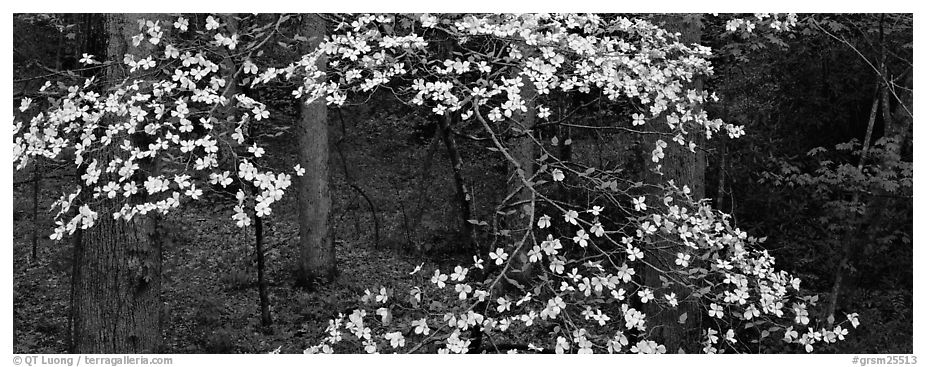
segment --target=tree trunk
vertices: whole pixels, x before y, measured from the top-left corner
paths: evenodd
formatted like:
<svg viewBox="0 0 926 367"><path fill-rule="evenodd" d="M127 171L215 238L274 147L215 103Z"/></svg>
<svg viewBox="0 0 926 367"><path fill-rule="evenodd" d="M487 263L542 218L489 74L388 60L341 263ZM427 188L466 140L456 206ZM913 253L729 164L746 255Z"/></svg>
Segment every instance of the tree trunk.
<svg viewBox="0 0 926 367"><path fill-rule="evenodd" d="M36 157L33 163L33 183L32 192L33 196L32 199L33 203L32 214L33 226L31 236L31 243L32 247L31 252L31 262L38 264L38 233L40 225L38 205L39 203L40 183L42 178L41 165L42 160L41 157Z"/></svg>
<svg viewBox="0 0 926 367"><path fill-rule="evenodd" d="M424 249L420 228L420 224L428 203L427 200L427 190L431 183L431 168L434 155L441 141L442 135L437 131L422 158L423 162L418 175L418 188L411 194L415 196L415 204L409 219L409 228L414 231L407 240L411 242L410 244L418 251Z"/></svg>
<svg viewBox="0 0 926 367"><path fill-rule="evenodd" d="M297 128L298 152L298 160L307 173L298 180L298 199L300 227L300 256L297 269L297 283L310 288L315 281L325 283L331 281L336 274L335 251L333 239L329 230L331 207L331 200L329 182L329 164L327 110L324 98L308 104L301 104L301 119ZM305 27L303 31L308 39L308 51L317 47L325 35L325 21L317 14L309 14L304 21ZM326 62L324 58L318 60L318 69L324 72Z"/></svg>
<svg viewBox="0 0 926 367"><path fill-rule="evenodd" d="M439 132L447 149L448 154L450 161L456 189L455 194L455 198L460 208L461 226L461 231L464 239L468 242L467 246L475 252L478 252L477 243L475 237L474 225L469 221L473 219L473 211L472 198L463 176L462 169L462 161L453 133L451 125L452 119L452 115L448 112L439 118Z"/></svg>
<svg viewBox="0 0 926 367"><path fill-rule="evenodd" d="M700 321L700 315L696 300L689 300L690 291L686 287L673 284L666 289L664 293L674 292L679 300L679 307L661 309L650 302L643 310L654 322L653 335L657 341L664 344L668 353L675 353L681 350L690 353L695 351L699 335L697 328ZM664 184L671 180L680 188L686 185L690 188L692 199L698 200L704 197L704 176L706 160L703 151L691 152L687 148L672 141L667 141L668 146L665 150L665 157L660 161L662 176L649 171L654 165L645 154L647 171L644 175L644 179L647 184L656 185ZM687 19L682 15L667 15L657 18L657 23L661 20L665 22L664 28L670 31L681 33L680 42L688 44L700 42L701 31L700 20L696 17ZM676 253L682 251L682 247L671 247L663 251L650 253L655 257L650 263L665 268L671 268ZM656 289L662 288L662 282L659 278L660 273L654 269L644 270L645 283L648 287ZM668 126L664 117L646 124L648 130L667 132ZM688 139L702 147L702 134L699 129L689 129ZM653 147L657 138L655 134L648 134L646 152ZM690 87L701 89L701 81L696 79ZM687 317L684 323L678 322L684 313ZM657 244L653 246L662 247L669 244Z"/></svg>
<svg viewBox="0 0 926 367"><path fill-rule="evenodd" d="M261 324L265 329L272 325L272 320L270 310L268 290L268 286L265 277L265 257L263 245L263 218L255 215L255 249L257 264L258 291L259 297L261 316Z"/></svg>
<svg viewBox="0 0 926 367"><path fill-rule="evenodd" d="M895 137L897 141L897 145L894 149L898 155L902 153L912 133L913 113L913 68L906 73L904 80L904 89L899 93L895 108L892 116L886 120L890 123L885 123L884 130L884 135L890 137ZM884 96L883 98L885 108L890 105Z"/></svg>
<svg viewBox="0 0 926 367"><path fill-rule="evenodd" d="M533 226L531 219L534 208L534 197L530 189L524 186L516 170L521 170L525 178L530 179L534 173L533 165L535 161L534 150L534 142L531 137L536 120L535 100L538 94L532 82L527 77L519 74L523 80L524 85L520 94L527 107L527 112L515 114L513 120L515 136L510 139L508 147L511 155L518 164L509 164L508 187L508 192L518 192L512 199L514 203L520 203L515 207L516 211L509 220L510 225L508 227L512 236L509 247L505 250L510 255L511 266L514 270L510 277L524 285L531 276L532 264L528 260L529 246L522 246L522 239L526 241ZM514 251L520 247L521 252Z"/></svg>
<svg viewBox="0 0 926 367"><path fill-rule="evenodd" d="M161 255L159 242L154 230L155 221L154 217L137 217L128 222L121 219L113 219L111 214L119 208L110 206L99 211L99 216L94 226L86 230L78 231L75 237L75 249L72 297L72 347L74 353L157 353L161 342L160 329Z"/></svg>
<svg viewBox="0 0 926 367"><path fill-rule="evenodd" d="M74 238L74 267L72 277L71 334L73 351L77 353L157 353L161 342L161 247L156 231L157 219L155 214L135 216L132 220L114 219L111 215L121 207L112 200L100 199L101 205L97 206L98 218L94 226L85 230L78 230ZM127 50L137 55L151 52L149 45L128 49L129 40L137 31L137 18L153 19L153 17L141 14L107 15L107 28L109 35L107 57L119 64ZM117 147L113 144L99 152L97 158L110 158ZM157 172L155 162L139 162L142 172ZM119 68L113 68L109 75L111 79L123 78ZM131 137L136 144L140 143L140 135ZM111 174L104 174L101 180L109 180ZM144 197L132 198L140 202Z"/></svg>

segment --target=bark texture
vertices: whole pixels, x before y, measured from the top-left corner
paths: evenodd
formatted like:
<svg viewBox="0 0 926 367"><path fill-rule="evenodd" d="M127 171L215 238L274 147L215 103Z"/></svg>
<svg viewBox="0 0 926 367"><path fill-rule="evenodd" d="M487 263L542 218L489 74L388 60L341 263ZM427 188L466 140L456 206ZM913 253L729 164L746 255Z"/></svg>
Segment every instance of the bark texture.
<svg viewBox="0 0 926 367"><path fill-rule="evenodd" d="M671 284L665 292L675 292L680 305L676 308L661 308L652 303L645 305L644 311L651 319L654 325L652 333L656 340L665 345L667 353L676 353L682 351L689 353L697 351L699 336L700 311L697 306L697 300L687 299L691 292L685 287ZM653 148L657 139L656 134L648 134L644 151L647 171L644 175L645 183L651 185L661 185L671 180L680 188L686 185L690 188L692 197L695 201L704 197L704 182L706 161L703 151L690 152L687 147L681 146L667 137L661 137L669 145L664 151L666 156L660 161L662 176L649 171L656 165L650 160L649 153ZM655 18L656 23L664 22L664 28L672 32L680 32L680 42L687 44L700 42L701 31L700 20L697 16L675 15L665 15ZM656 257L650 261L661 269L670 269L674 264L675 254L683 250L668 243L657 243L652 246L662 249L648 253ZM659 271L649 268L644 273L646 286L654 288L664 288ZM646 128L651 131L666 132L670 131L664 117L648 123ZM697 129L689 129L688 139L694 141L699 147L703 145L703 133ZM696 80L689 88L701 89L701 80ZM684 322L679 322L684 314Z"/></svg>
<svg viewBox="0 0 926 367"><path fill-rule="evenodd" d="M74 266L72 276L71 324L72 350L77 353L157 353L161 343L161 244L156 232L157 220L156 215L137 216L128 222L111 216L122 204L102 198L100 205L96 206L98 218L94 226L85 230L79 230L74 237ZM130 52L137 56L151 53L151 47L128 47L131 37L138 32L137 19L155 19L156 16L141 14L121 14L106 16L109 39L107 50L108 59L121 63L123 53ZM116 148L112 146L97 153L97 158L109 159ZM142 172L156 172L156 166L150 162L139 162ZM114 81L124 77L121 70L114 68L108 76ZM131 138L137 144L142 143L140 134ZM132 197L134 201L144 200L144 197ZM100 181L110 179L104 174Z"/></svg>
<svg viewBox="0 0 926 367"><path fill-rule="evenodd" d="M336 266L334 242L329 229L331 210L331 202L329 172L329 150L327 116L327 108L324 100L320 99L308 104L301 104L301 119L297 127L298 161L306 170L306 174L298 179L298 200L300 228L300 257L298 261L297 274L298 282L304 286L310 286L315 282L325 283L331 281L336 274ZM308 38L307 51L315 48L322 40L325 34L325 21L317 14L305 15L303 33ZM325 71L326 61L322 57L318 62L319 70Z"/></svg>
<svg viewBox="0 0 926 367"><path fill-rule="evenodd" d="M453 136L452 125L452 115L449 113L439 117L439 131L448 153L453 174L455 187L455 199L459 207L461 224L460 228L463 239L467 241L466 246L476 252L478 252L477 244L475 236L474 225L469 221L473 219L474 210L472 196L463 175L463 165L462 158L455 140Z"/></svg>
<svg viewBox="0 0 926 367"><path fill-rule="evenodd" d="M508 227L511 231L511 243L506 252L510 254L512 272L509 277L523 284L529 280L532 274L532 264L528 260L527 253L530 247L521 245L528 231L532 231L531 219L534 208L534 197L530 188L525 187L519 176L518 170L522 171L523 177L529 179L534 175L535 149L532 137L533 129L536 122L536 112L535 101L537 94L535 87L526 76L521 75L524 85L521 89L521 97L527 108L526 112L515 114L512 120L515 135L509 140L508 148L517 165L509 164L508 187L508 192L518 192L512 199L512 203L519 203L515 207L516 211L510 218Z"/></svg>

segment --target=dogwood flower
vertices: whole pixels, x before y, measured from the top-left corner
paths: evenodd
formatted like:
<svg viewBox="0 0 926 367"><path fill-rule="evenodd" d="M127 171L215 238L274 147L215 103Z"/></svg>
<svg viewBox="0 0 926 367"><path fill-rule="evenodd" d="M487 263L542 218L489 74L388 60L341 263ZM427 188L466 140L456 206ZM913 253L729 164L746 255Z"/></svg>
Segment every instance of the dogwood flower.
<svg viewBox="0 0 926 367"><path fill-rule="evenodd" d="M417 335L429 335L430 331L427 322L427 318L423 318L418 320L413 320L411 323L412 327L414 327L414 333Z"/></svg>
<svg viewBox="0 0 926 367"><path fill-rule="evenodd" d="M711 317L715 317L719 319L722 319L724 315L723 308L715 303L711 303L709 307L710 307L710 309L707 314Z"/></svg>
<svg viewBox="0 0 926 367"><path fill-rule="evenodd" d="M449 277L445 274L441 274L439 270L435 270L434 274L431 279L431 282L435 284L439 288L444 288L446 285L445 281L446 282L448 278Z"/></svg>
<svg viewBox="0 0 926 367"><path fill-rule="evenodd" d="M393 332L384 334L384 339L389 340L391 347L395 349L405 346L405 339L401 332Z"/></svg>
<svg viewBox="0 0 926 367"><path fill-rule="evenodd" d="M564 214L564 218L566 222L574 225L578 225L577 221L576 220L578 217L578 213L573 210L569 210Z"/></svg>
<svg viewBox="0 0 926 367"><path fill-rule="evenodd" d="M684 267L688 267L691 257L689 254L677 253L677 257L675 261L676 265L678 265Z"/></svg>
<svg viewBox="0 0 926 367"><path fill-rule="evenodd" d="M458 266L455 267L454 271L455 272L450 275L450 279L454 281L461 282L463 281L466 276L468 269L462 267L458 265Z"/></svg>
<svg viewBox="0 0 926 367"><path fill-rule="evenodd" d="M207 30L211 31L212 30L218 29L220 27L220 23L212 16L211 15L207 17L205 26Z"/></svg>
<svg viewBox="0 0 926 367"><path fill-rule="evenodd" d="M647 288L645 288L637 292L637 294L640 299L642 303L647 303L654 298L653 291Z"/></svg>
<svg viewBox="0 0 926 367"><path fill-rule="evenodd" d="M538 220L537 224L538 228L542 228L541 229L549 227L551 224L551 219L552 218L547 215L542 215Z"/></svg>
<svg viewBox="0 0 926 367"><path fill-rule="evenodd" d="M589 238L588 234L583 230L580 229L580 230L576 232L576 236L573 237L573 241L576 243L581 247L587 247Z"/></svg>
<svg viewBox="0 0 926 367"><path fill-rule="evenodd" d="M389 297L388 296L387 291L384 286L380 288L379 294L377 294L375 298L376 302L381 303L385 303L387 302Z"/></svg>
<svg viewBox="0 0 926 367"><path fill-rule="evenodd" d="M77 62L87 65L97 64L100 63L92 58L95 56L86 53L83 53L81 59Z"/></svg>
<svg viewBox="0 0 926 367"><path fill-rule="evenodd" d="M181 16L173 23L173 26L178 29L182 32L184 32L188 30L189 20Z"/></svg>
<svg viewBox="0 0 926 367"><path fill-rule="evenodd" d="M496 251L489 254L489 257L494 260L496 265L500 265L505 262L508 258L508 254L501 248L497 248Z"/></svg>
<svg viewBox="0 0 926 367"><path fill-rule="evenodd" d="M860 324L859 320L859 316L858 313L854 313L850 314L847 314L847 318L850 322L853 327L854 328L858 328L856 327Z"/></svg>

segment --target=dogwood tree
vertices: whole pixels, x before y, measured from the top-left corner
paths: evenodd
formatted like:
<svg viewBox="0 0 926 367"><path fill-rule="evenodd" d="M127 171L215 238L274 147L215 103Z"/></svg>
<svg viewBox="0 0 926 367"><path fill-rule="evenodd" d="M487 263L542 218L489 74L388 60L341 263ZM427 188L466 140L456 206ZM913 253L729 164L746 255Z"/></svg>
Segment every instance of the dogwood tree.
<svg viewBox="0 0 926 367"><path fill-rule="evenodd" d="M546 104L556 94L600 92L611 102L628 101L634 110L630 119L614 121L609 127L642 134L647 131L633 129L661 118L669 127L651 148L649 159L658 164L665 156L668 144L679 144L693 152L697 147L688 132L699 129L708 138L722 132L734 138L743 134L743 128L709 118L699 107L712 97L708 92L686 87L694 77L711 74L707 48L679 43L677 37L645 20L564 14L434 16L426 14L403 17L368 15L343 20L336 29L344 33L332 36L320 49L289 68L265 72L265 77L307 75L301 92L339 106L352 94L387 88L400 99L440 115L458 112L463 121L481 127L495 151L516 168L514 180L521 184L509 192L506 202L526 191L530 200L522 204L531 228L488 228L495 237L487 252L468 267L457 266L450 275L436 270L425 287L414 287L405 298L364 299L372 311L358 310L330 321L328 339L306 351L330 352L349 335L369 353L380 350L414 352L435 341L440 352L467 352L471 348L500 351L499 344L515 335L540 336L525 349L588 352L599 351L666 352L659 341L648 338L658 325L647 325L641 304L658 304L661 310L678 307L679 302L695 302L709 317L702 324L701 352L752 352L772 339L799 344L809 353L817 343L832 343L846 336L845 322L857 326L857 315L848 315L845 321L827 330L810 323L808 307L817 299L797 296L800 280L774 268L774 258L757 247L763 241L729 225L728 216L691 197L689 188L666 182L659 195L631 197L638 184L612 172L557 159L531 131L539 125L526 125L524 116L534 114L543 122L557 118ZM568 175L577 178L590 199L584 203L563 203L549 198L549 188L561 184ZM538 156L518 157L498 132L506 130L528 137L539 151ZM682 244L673 265L647 261L647 255L659 253L654 243ZM427 37L454 40L454 57L439 59L430 56ZM429 293L452 292L464 303L455 307L426 307ZM329 59L328 83L314 83L314 59L323 54ZM393 324L392 310L408 305L422 317L402 317L410 323ZM645 269L661 273L662 287L645 286L638 274ZM692 290L683 300L670 289L679 284ZM550 330L554 333L537 335L529 330ZM534 277L517 276L537 268ZM483 277L466 277L471 272L482 271ZM515 286L501 291L504 282Z"/></svg>
<svg viewBox="0 0 926 367"><path fill-rule="evenodd" d="M459 116L462 127L476 130L512 169L511 186L492 217L474 221L490 238L472 263L419 275L420 284L408 290L385 290L364 297L365 307L330 321L327 338L306 352L333 352L346 343L370 352L411 352L526 351L667 353L642 308L655 304L658 313L690 302L705 317L697 326L701 336L687 352L750 352L777 342L800 344L808 353L820 344L840 341L859 322L854 314L826 329L809 313L816 299L799 295L800 280L774 267L775 259L759 247L763 240L730 225L729 216L692 197L690 188L667 179L651 190L621 170L565 159L550 149L570 141L539 134L544 126L568 124L577 128L606 129L639 136L655 134L645 153L657 176L667 154L684 154L700 148L690 134L741 136L743 128L709 117L701 106L717 97L689 85L696 77L711 75L710 48L679 42L678 37L645 19L614 16L559 14L430 15L344 15L316 49L287 65L264 65L253 61L287 17L243 33L227 34L222 17L209 16L193 38L175 37L192 27L183 16L172 23L140 21L135 46L147 41L164 52L143 58L126 55L122 63L133 73L111 91L94 92L92 80L80 85L48 85L51 107L17 119L14 157L20 168L34 155L54 157L73 150L74 164L84 171L82 188L61 198L53 239L93 225L99 216L94 202L125 202L118 211L106 214L123 221L154 212L167 212L201 196L204 185L229 185L237 181L256 190L238 190L233 220L240 226L250 225L250 215L267 216L291 183L290 173L274 172L258 163L265 150L247 136L247 124L270 117L265 104L243 93L223 93L241 75L251 87L284 81L298 81L292 95L306 103L321 99L331 106L342 106L351 95L387 90L403 103L421 107L422 113ZM601 126L583 126L570 121L576 109L560 108L562 97L594 94L623 111ZM138 160L150 157L171 161L170 168L137 181ZM583 192L582 201L557 201L551 191L564 186ZM88 159L88 153L112 145L120 147L112 157ZM438 40L452 43L452 52L439 55L433 49ZM141 147L124 136L144 133L151 142ZM646 283L641 277L642 272L658 272L660 284ZM452 306L430 301L446 297L448 293L460 302ZM235 60L233 68L223 68L216 55ZM142 192L148 200L137 204L126 200ZM657 262L670 247L672 262ZM113 116L121 123L101 124L104 116ZM74 202L83 191L96 199ZM653 133L645 124L666 124ZM327 59L325 72L318 69L319 59ZM25 101L20 109L27 115L31 105ZM687 288L685 296L672 289ZM671 143L685 149L667 149Z"/></svg>

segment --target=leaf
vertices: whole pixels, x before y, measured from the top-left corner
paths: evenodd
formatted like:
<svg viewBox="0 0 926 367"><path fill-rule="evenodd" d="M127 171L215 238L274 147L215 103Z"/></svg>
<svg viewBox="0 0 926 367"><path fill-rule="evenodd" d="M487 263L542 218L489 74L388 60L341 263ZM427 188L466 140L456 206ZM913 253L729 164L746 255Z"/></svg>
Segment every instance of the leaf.
<svg viewBox="0 0 926 367"><path fill-rule="evenodd" d="M670 284L670 281L665 277L661 275L659 275L659 278L665 288L667 286Z"/></svg>

